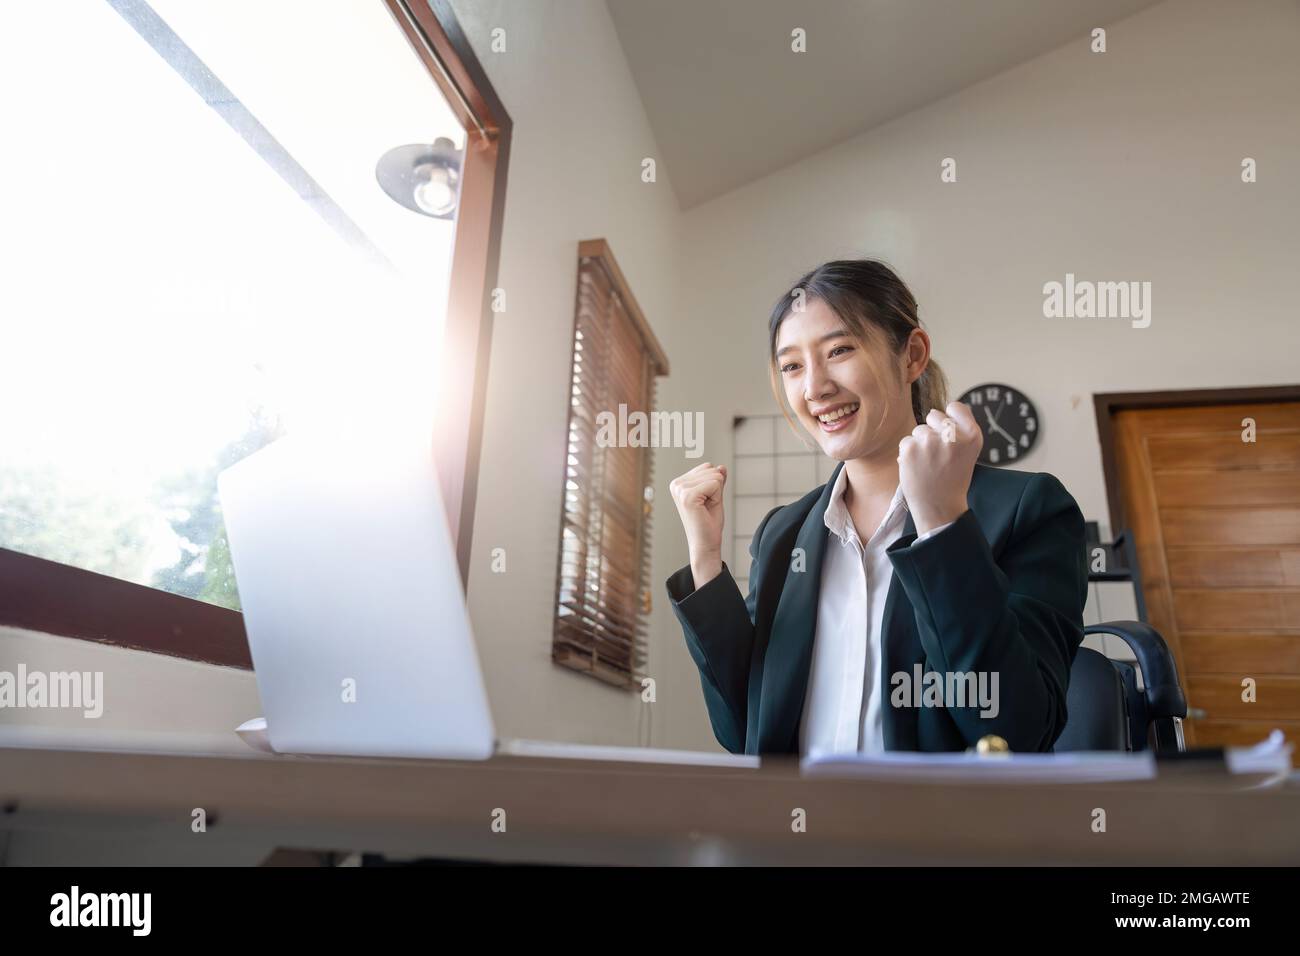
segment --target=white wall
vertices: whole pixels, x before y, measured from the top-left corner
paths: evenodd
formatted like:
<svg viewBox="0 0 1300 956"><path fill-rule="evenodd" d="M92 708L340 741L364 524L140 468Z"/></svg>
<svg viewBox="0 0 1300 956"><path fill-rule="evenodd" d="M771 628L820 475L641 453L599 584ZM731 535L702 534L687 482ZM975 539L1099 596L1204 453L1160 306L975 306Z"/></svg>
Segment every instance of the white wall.
<svg viewBox="0 0 1300 956"><path fill-rule="evenodd" d="M1109 524L1091 394L1105 391L1266 385L1296 382L1300 368L1295 277L1300 200L1300 7L1292 0L1224 4L1208 0L1172 0L1109 26L1107 53L1092 54L1086 37L692 210L684 218L679 310L670 322L652 312L673 364L673 376L660 393L661 408L705 411L707 459L729 461L732 414L776 411L767 385L765 327L771 305L802 272L829 258L864 256L886 258L912 287L955 395L981 381L1003 381L1023 389L1038 405L1044 428L1039 445L1018 467L1058 475L1090 518ZM1137 330L1124 320L1044 319L1042 286L1069 273L1093 280L1143 280L1152 282L1152 325ZM652 634L663 651L660 696L672 699L657 744L715 748L695 673L674 620L660 608ZM655 539L656 581L687 561L685 542L674 518L660 512ZM695 462L661 451L660 486ZM1259 182L1242 184L1239 164L1246 155L1258 160ZM940 160L957 159L958 182L940 183ZM756 137L780 135L779 117ZM1107 619L1129 613L1108 602Z"/></svg>
<svg viewBox="0 0 1300 956"><path fill-rule="evenodd" d="M641 160L656 155L651 132L607 10L601 0L555 0L523 3L453 0L454 11L514 123L498 284L507 291L507 311L495 321L469 589L470 610L499 735L603 743L647 742L650 714L637 696L560 667L550 660L567 418L578 240L606 237L642 309L658 331L671 327L674 312L679 215L666 170L660 165L656 184L641 182ZM490 31L505 28L506 52L492 52ZM492 550L505 548L506 573L492 573Z"/></svg>
<svg viewBox="0 0 1300 956"><path fill-rule="evenodd" d="M0 625L0 669L14 674L21 663L29 673L97 672L102 675L102 714L89 718L83 709L55 708L0 708L0 747L7 741L111 749L118 747L217 753L248 753L247 746L233 733L238 724L263 714L253 672L199 663L85 640L58 637Z"/></svg>

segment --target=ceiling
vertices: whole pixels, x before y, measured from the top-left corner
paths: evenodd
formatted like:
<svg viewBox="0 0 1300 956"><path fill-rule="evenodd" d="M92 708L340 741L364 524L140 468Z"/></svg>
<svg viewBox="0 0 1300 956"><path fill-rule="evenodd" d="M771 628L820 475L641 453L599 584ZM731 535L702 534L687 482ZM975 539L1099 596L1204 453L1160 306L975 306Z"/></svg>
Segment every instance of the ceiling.
<svg viewBox="0 0 1300 956"><path fill-rule="evenodd" d="M687 209L1073 40L1087 44L1092 27L1106 26L1160 0L804 0L606 0L681 208ZM798 26L806 31L807 53L791 52L791 31Z"/></svg>

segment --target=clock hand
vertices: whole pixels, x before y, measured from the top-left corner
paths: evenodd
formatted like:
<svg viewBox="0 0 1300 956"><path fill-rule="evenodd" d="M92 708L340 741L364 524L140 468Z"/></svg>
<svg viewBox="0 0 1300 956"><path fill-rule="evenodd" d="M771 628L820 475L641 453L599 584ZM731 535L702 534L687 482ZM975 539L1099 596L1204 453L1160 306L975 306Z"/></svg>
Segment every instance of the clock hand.
<svg viewBox="0 0 1300 956"><path fill-rule="evenodd" d="M989 424L989 428L990 432L995 431L999 432L1010 444L1015 444L1015 439L1011 436L1002 428L997 424L996 415L995 417L987 405L983 407Z"/></svg>

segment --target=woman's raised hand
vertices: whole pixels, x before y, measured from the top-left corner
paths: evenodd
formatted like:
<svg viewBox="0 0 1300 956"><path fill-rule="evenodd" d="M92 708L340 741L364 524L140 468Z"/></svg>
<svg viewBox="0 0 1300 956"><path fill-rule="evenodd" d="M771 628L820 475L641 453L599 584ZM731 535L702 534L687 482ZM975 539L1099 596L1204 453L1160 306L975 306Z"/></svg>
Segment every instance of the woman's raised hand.
<svg viewBox="0 0 1300 956"><path fill-rule="evenodd" d="M671 481L669 486L687 537L691 566L696 589L718 575L722 571L721 549L724 523L723 496L727 475L725 466L715 466L707 461Z"/></svg>
<svg viewBox="0 0 1300 956"><path fill-rule="evenodd" d="M924 423L916 426L912 433L901 440L899 448L900 483L918 532L923 533L953 521L968 509L967 498L975 464L983 444L983 435L969 406L951 401L944 412L932 408Z"/></svg>

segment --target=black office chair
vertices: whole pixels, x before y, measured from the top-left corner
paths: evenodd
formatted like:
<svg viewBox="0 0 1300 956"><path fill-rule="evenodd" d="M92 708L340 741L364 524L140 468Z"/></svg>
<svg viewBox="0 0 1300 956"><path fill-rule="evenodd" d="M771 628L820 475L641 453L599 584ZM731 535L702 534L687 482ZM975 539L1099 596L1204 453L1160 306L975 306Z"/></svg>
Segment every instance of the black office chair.
<svg viewBox="0 0 1300 956"><path fill-rule="evenodd" d="M1172 656L1163 638L1152 626L1136 621L1117 621L1084 627L1085 634L1112 634L1127 642L1137 660L1137 671L1131 662L1113 660L1087 647L1079 647L1072 669L1067 695L1068 721L1054 748L1055 752L1114 750L1135 751L1151 749L1159 753L1185 751L1181 722L1186 717L1187 705ZM1137 687L1137 672L1142 674L1143 688Z"/></svg>

